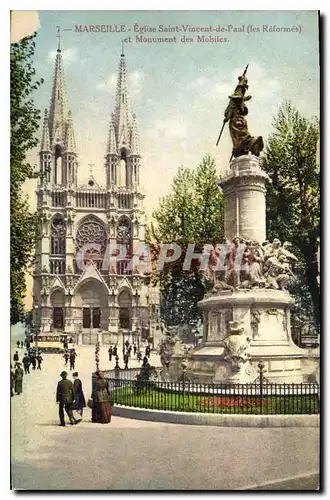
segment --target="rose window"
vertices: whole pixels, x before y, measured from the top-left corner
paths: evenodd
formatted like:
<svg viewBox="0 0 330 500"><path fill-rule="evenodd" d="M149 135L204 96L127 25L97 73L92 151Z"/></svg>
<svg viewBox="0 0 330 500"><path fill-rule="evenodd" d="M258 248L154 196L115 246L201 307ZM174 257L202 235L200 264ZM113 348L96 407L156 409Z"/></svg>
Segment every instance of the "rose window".
<svg viewBox="0 0 330 500"><path fill-rule="evenodd" d="M107 234L105 229L102 223L98 219L94 217L90 217L83 222L79 227L76 237L76 248L78 252L83 246L90 246L87 249L86 247L85 258L91 259L92 257L93 260L101 257L104 253L106 249L107 241ZM97 247L93 248L93 244L97 245Z"/></svg>

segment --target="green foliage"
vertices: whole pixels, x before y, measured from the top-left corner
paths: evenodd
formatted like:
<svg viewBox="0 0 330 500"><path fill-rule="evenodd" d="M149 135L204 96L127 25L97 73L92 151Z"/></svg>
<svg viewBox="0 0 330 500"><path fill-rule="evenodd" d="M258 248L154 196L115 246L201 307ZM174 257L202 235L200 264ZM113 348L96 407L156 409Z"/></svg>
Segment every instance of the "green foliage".
<svg viewBox="0 0 330 500"><path fill-rule="evenodd" d="M151 225L148 232L148 240L154 262L158 259L161 243L177 243L182 249L182 256L176 262L165 264L163 271L153 270L151 282L159 284L163 297L161 312L164 322L169 325L186 324L196 325L200 319L200 312L197 307L197 302L203 298L207 285L204 275L199 269L198 259L194 259L190 270L184 271L183 264L188 244L195 244L194 253L201 252L205 244L215 244L223 242L224 237L223 208L223 201L222 194L217 185L217 174L214 160L207 154L195 170L181 167L174 179L170 194L160 200L158 209L152 213L157 225Z"/></svg>
<svg viewBox="0 0 330 500"><path fill-rule="evenodd" d="M318 279L317 253L318 249L318 239L320 235L320 175L316 160L317 142L319 138L319 121L315 118L309 119L303 118L290 102L285 102L280 108L273 124L275 132L269 137L265 153L265 161L264 168L270 176L272 181L267 188L266 204L267 208L267 233L269 240L278 237L282 242L287 241L291 242L293 246L292 250L300 258L295 270L298 279L290 285L290 290L296 298L296 304L293 317L293 327L296 320L299 324L313 322L318 330L320 322L320 295Z"/></svg>
<svg viewBox="0 0 330 500"><path fill-rule="evenodd" d="M33 58L35 47L35 35L24 38L18 43L11 44L10 63L11 81L10 92L11 114L11 139L10 150L11 184L10 188L11 204L11 309L11 323L14 324L24 319L24 308L23 301L26 291L25 273L32 260L37 227L37 215L30 210L28 199L22 192L22 186L26 180L36 177L33 166L28 162L26 156L27 152L36 146L38 141L35 135L39 127L40 113L36 108L32 99L32 95L44 81L34 81L35 71L33 64Z"/></svg>

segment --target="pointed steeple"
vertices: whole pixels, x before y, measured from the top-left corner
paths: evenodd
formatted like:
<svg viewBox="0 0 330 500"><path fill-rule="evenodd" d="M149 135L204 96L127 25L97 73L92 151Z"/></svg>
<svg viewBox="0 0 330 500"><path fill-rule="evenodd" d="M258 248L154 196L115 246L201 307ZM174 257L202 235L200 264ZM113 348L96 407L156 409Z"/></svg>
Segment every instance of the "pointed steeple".
<svg viewBox="0 0 330 500"><path fill-rule="evenodd" d="M40 148L40 152L47 152L51 151L50 146L49 126L48 115L47 109L45 109L44 114L43 127L42 132L42 136Z"/></svg>
<svg viewBox="0 0 330 500"><path fill-rule="evenodd" d="M139 142L137 129L136 116L137 115L133 114L133 118L131 132L131 137L130 146L131 154L134 155L139 155Z"/></svg>
<svg viewBox="0 0 330 500"><path fill-rule="evenodd" d="M66 129L65 124L68 114L67 100L64 82L63 65L61 51L59 41L56 57L51 100L49 114L49 129L51 145L53 147L56 143L64 145L65 140L65 135Z"/></svg>
<svg viewBox="0 0 330 500"><path fill-rule="evenodd" d="M114 117L114 125L117 141L117 147L119 151L122 147L129 148L131 115L128 98L126 64L125 56L122 50L120 60L117 84L116 103L116 107Z"/></svg>
<svg viewBox="0 0 330 500"><path fill-rule="evenodd" d="M114 115L112 113L109 129L108 141L106 154L117 154L116 138L115 133L114 125L113 123L114 119Z"/></svg>
<svg viewBox="0 0 330 500"><path fill-rule="evenodd" d="M66 152L74 153L76 150L75 136L74 134L73 123L72 119L71 110L69 110L68 115L68 117L66 125L66 129L65 146Z"/></svg>

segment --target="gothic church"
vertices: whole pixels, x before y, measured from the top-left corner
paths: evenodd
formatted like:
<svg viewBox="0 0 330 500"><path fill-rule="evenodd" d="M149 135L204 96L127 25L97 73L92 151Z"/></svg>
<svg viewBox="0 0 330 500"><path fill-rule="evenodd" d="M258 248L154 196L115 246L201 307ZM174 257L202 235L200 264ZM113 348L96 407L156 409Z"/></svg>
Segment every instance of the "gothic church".
<svg viewBox="0 0 330 500"><path fill-rule="evenodd" d="M121 341L122 334L134 340L134 335L144 338L153 336L154 346L158 343L160 335L159 314L159 294L157 289L147 285L146 277L136 269L129 269L126 261L119 261L115 265L103 266L103 260L109 243L124 245L129 258L136 245L145 241L146 218L143 204L144 196L140 187L140 175L141 161L136 120L130 109L128 92L125 54L121 53L118 75L115 110L110 119L108 142L105 157L105 187L101 187L91 173L87 185L78 185L79 160L76 148L73 121L65 90L62 55L60 45L57 51L51 99L49 110L45 110L40 151L40 164L41 176L37 189L37 209L41 217L41 235L36 248L36 264L34 276L34 307L38 317L38 330L43 334L54 332L65 332L75 337L77 343L111 343ZM83 254L84 266L78 265L77 257L80 249L87 245L91 248ZM95 251L92 244L97 244Z"/></svg>

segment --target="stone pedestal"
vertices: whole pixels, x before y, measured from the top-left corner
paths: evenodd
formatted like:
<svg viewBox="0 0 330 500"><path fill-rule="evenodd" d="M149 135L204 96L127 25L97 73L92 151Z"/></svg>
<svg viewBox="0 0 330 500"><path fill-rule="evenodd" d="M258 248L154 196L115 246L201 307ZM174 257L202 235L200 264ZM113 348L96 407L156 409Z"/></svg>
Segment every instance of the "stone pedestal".
<svg viewBox="0 0 330 500"><path fill-rule="evenodd" d="M191 354L187 373L193 381L204 383L252 383L258 376L257 366L259 361L263 361L265 365L264 374L268 381L274 383L301 383L304 379L300 360L305 356L304 351L296 346L292 341L290 327L290 308L294 302L289 293L285 291L264 289L221 291L218 295L209 297L201 301L199 305L203 310L205 327L203 344ZM244 333L240 336L232 336L229 325L232 320L241 323L244 328ZM230 350L228 348L228 340L230 336L235 339Z"/></svg>
<svg viewBox="0 0 330 500"><path fill-rule="evenodd" d="M248 240L255 240L261 243L266 240L266 217L265 194L266 190L265 186L269 178L268 174L262 170L259 158L253 155L245 155L234 159L230 164L229 170L219 183L223 191L224 201L224 215L225 235L231 241L236 235Z"/></svg>

